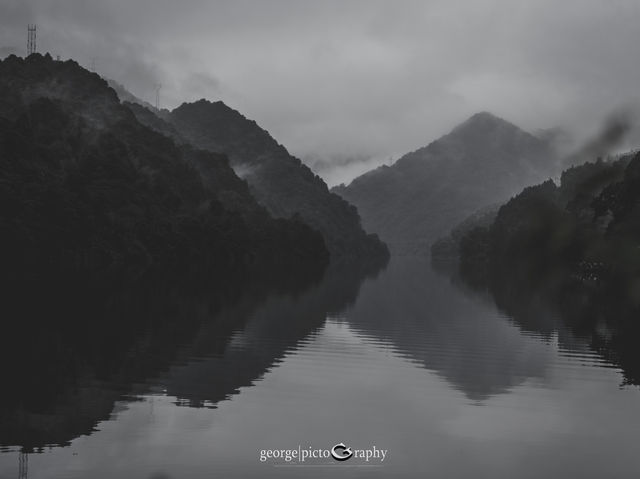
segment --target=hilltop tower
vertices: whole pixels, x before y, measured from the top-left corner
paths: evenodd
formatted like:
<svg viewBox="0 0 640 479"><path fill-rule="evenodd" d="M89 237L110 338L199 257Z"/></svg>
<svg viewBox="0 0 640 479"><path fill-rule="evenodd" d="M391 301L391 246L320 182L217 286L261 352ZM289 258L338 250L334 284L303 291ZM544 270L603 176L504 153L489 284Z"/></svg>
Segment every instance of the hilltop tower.
<svg viewBox="0 0 640 479"><path fill-rule="evenodd" d="M160 90L162 86L160 83L156 83L154 84L155 94L155 106L157 110L159 110L160 100Z"/></svg>
<svg viewBox="0 0 640 479"><path fill-rule="evenodd" d="M27 56L28 56L36 52L36 26L34 23L33 25L29 24L28 27L28 31L27 52Z"/></svg>

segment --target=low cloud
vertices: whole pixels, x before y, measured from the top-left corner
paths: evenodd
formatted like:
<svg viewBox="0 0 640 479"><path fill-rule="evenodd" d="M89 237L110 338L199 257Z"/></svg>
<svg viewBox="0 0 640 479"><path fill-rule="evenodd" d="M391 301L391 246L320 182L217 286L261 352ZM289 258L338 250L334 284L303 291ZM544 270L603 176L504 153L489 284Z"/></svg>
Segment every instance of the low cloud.
<svg viewBox="0 0 640 479"><path fill-rule="evenodd" d="M638 145L637 141L639 133L640 106L636 104L631 104L619 108L611 113L604 121L599 131L585 142L576 152L568 156L565 162L566 166L575 165L607 156Z"/></svg>
<svg viewBox="0 0 640 479"><path fill-rule="evenodd" d="M295 0L185 0L181 2L110 0L4 0L0 6L0 49L26 46L26 23L38 23L38 50L74 59L121 83L146 101L154 101L154 83L162 83L161 105L171 108L200 97L224 101L267 129L296 156L319 155L325 159L361 156L385 161L429 143L477 111L488 110L531 131L563 125L583 137L595 130L611 107L632 102L639 97L640 65L634 61L640 38L640 4L635 0L600 1L594 0L525 0L517 3L510 0L430 0L405 0L400 3L377 0L302 2Z"/></svg>

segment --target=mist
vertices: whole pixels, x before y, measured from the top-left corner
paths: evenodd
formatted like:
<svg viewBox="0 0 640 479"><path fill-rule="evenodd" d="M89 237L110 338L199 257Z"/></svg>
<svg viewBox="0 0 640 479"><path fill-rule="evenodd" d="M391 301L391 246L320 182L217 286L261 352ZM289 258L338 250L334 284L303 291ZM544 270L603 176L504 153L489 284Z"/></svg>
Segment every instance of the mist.
<svg viewBox="0 0 640 479"><path fill-rule="evenodd" d="M598 158L602 158L624 152L637 147L640 143L640 133L638 122L640 118L640 110L638 104L630 104L612 111L604 120L599 131L589 138L578 148L564 159L564 167L578 165L587 161L592 161Z"/></svg>
<svg viewBox="0 0 640 479"><path fill-rule="evenodd" d="M256 121L299 158L322 158L320 173L333 184L348 181L362 169L343 166L333 158L367 158L366 167L374 167L431 142L477 111L487 110L530 131L563 126L578 139L590 138L613 108L637 100L640 66L630 57L640 40L637 22L640 4L632 0L604 2L576 0L559 3L548 0L513 2L506 0L404 2L354 1L301 2L277 0L268 2L187 0L183 2L103 0L74 1L4 0L0 6L0 55L25 53L27 23L38 24L38 51L75 59L81 64L119 82L143 100L155 103L154 83L161 83L161 107L171 108L203 97L222 101Z"/></svg>
<svg viewBox="0 0 640 479"><path fill-rule="evenodd" d="M91 478L272 477L341 478L369 472L386 477L590 478L639 477L640 387L640 66L636 60L640 36L639 0L445 0L0 0L0 255L1 309L0 477L58 477Z"/></svg>

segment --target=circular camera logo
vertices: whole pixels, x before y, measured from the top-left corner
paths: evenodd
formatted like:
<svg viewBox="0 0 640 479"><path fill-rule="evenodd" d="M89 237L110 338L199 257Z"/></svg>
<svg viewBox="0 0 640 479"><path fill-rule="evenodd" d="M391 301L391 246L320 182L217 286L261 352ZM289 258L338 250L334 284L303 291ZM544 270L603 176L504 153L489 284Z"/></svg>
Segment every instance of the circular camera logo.
<svg viewBox="0 0 640 479"><path fill-rule="evenodd" d="M353 453L350 447L347 447L344 443L340 443L336 445L331 449L331 456L337 461L345 461L352 457Z"/></svg>

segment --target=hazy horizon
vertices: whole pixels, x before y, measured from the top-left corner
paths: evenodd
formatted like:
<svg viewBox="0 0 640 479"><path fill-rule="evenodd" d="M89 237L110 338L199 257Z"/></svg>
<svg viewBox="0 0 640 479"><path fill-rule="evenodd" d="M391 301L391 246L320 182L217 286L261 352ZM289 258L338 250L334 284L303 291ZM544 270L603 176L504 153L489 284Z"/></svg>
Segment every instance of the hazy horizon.
<svg viewBox="0 0 640 479"><path fill-rule="evenodd" d="M640 33L636 26L640 5L632 1L570 1L557 4L546 0L513 2L507 0L403 2L399 5L380 1L362 1L307 3L281 0L265 2L188 0L179 4L146 0L127 2L121 0L76 2L63 0L53 2L4 0L0 2L0 55L25 54L27 23L38 24L38 51L73 59L120 83L141 99L154 103L154 83L162 83L161 107L171 108L201 98L221 100L264 127L293 154L320 168L318 172L332 185L428 144L477 111L490 111L530 132L560 126L573 132L578 139L594 134L610 111L636 101L640 67L633 60Z"/></svg>

